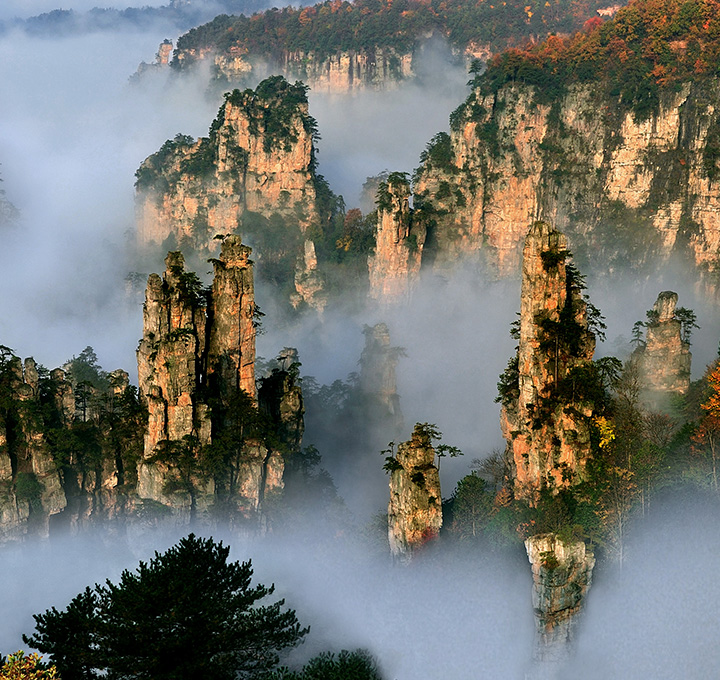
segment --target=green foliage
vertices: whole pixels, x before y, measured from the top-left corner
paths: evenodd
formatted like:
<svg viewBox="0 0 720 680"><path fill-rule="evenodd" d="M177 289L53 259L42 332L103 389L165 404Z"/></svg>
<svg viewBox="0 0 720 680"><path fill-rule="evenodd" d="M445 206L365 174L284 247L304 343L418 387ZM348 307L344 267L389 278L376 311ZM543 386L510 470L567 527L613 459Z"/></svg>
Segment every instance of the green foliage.
<svg viewBox="0 0 720 680"><path fill-rule="evenodd" d="M274 587L251 586L251 562L228 562L229 548L210 539L200 539L191 534L163 554L156 553L149 563L141 562L135 572L123 571L119 583L97 584L75 597L65 610L52 609L35 616L36 633L22 637L27 645L49 655L64 680L75 680L105 677L110 679L151 678L158 680L209 678L233 680L237 678L260 678L279 663L278 652L301 642L309 630L300 626L293 610L282 611L284 600L262 606L257 603L273 593Z"/></svg>
<svg viewBox="0 0 720 680"><path fill-rule="evenodd" d="M434 136L421 153L420 158L420 162L429 171L431 168L451 174L457 172L455 165L450 136L445 132L439 132Z"/></svg>
<svg viewBox="0 0 720 680"><path fill-rule="evenodd" d="M18 501L28 502L33 509L39 509L42 495L44 488L34 473L28 472L21 472L17 474L15 482L15 491Z"/></svg>
<svg viewBox="0 0 720 680"><path fill-rule="evenodd" d="M277 670L268 675L266 680L383 680L375 660L367 650L359 649L354 651L343 650L337 655L330 652L324 652L313 658L299 671L293 671L284 667Z"/></svg>
<svg viewBox="0 0 720 680"><path fill-rule="evenodd" d="M192 137L178 133L172 140L168 140L161 146L160 150L146 159L138 169L135 174L136 179L135 186L138 191L144 191L155 190L161 193L165 191L168 181L168 170L174 160L196 142Z"/></svg>
<svg viewBox="0 0 720 680"><path fill-rule="evenodd" d="M68 380L74 385L83 383L97 389L104 390L109 389L109 383L108 374L101 367L98 362L98 358L95 352L91 346L87 346L77 357L74 356L64 364L64 369Z"/></svg>
<svg viewBox="0 0 720 680"><path fill-rule="evenodd" d="M379 211L390 211L392 208L392 194L401 195L410 193L410 182L408 173L402 172L393 172L388 175L387 180L380 182L376 198L376 204Z"/></svg>
<svg viewBox="0 0 720 680"><path fill-rule="evenodd" d="M397 54L409 54L417 42L432 32L446 36L452 45L462 50L472 41L481 44L490 44L494 50L501 49L511 42L556 32L566 33L580 28L582 24L602 3L589 0L561 0L553 5L537 0L488 4L463 0L416 2L409 0L358 0L354 2L326 0L309 7L293 7L275 8L253 16L218 16L212 22L196 27L178 39L177 51L201 50L208 47L220 53L228 53L232 47L249 50L250 54L267 60L280 57L287 52L301 51L319 60L338 53L351 51L366 53L379 49L395 51L385 55L390 73L396 72L399 65ZM188 57L182 60L174 59L172 67L181 68L192 60ZM481 68L476 64L472 73Z"/></svg>
<svg viewBox="0 0 720 680"><path fill-rule="evenodd" d="M495 399L496 402L500 402L505 406L509 406L519 398L519 358L517 354L509 360L506 368L501 375L497 385L498 391L498 395Z"/></svg>

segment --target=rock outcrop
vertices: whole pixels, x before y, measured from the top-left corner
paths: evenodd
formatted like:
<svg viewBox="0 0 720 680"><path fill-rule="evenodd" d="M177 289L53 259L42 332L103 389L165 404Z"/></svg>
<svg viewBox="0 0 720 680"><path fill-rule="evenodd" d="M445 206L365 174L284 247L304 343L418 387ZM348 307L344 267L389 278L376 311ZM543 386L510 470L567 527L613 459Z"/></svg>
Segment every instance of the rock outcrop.
<svg viewBox="0 0 720 680"><path fill-rule="evenodd" d="M442 524L442 501L438 468L434 465L435 453L429 433L423 425L416 424L410 441L399 445L390 468L390 500L388 508L388 534L390 547L393 558L399 562L409 562L415 553L437 537Z"/></svg>
<svg viewBox="0 0 720 680"><path fill-rule="evenodd" d="M582 295L582 279L572 264L564 235L545 223L537 222L526 236L523 254L521 302L518 351L501 380L501 426L512 455L516 496L533 501L542 489L556 490L571 485L582 479L590 451L589 421L592 414L592 403L587 400L576 378L591 362L595 346L595 336L588 326L588 306Z"/></svg>
<svg viewBox="0 0 720 680"><path fill-rule="evenodd" d="M384 323L379 323L371 327L365 326L363 330L365 337L365 345L360 358L360 389L367 406L370 410L372 422L388 422L394 431L399 431L403 424L403 417L400 405L400 398L397 390L396 367L400 357L404 355L403 348L392 346L388 326Z"/></svg>
<svg viewBox="0 0 720 680"><path fill-rule="evenodd" d="M592 581L592 573L595 562L593 554L582 541L564 541L554 534L539 534L525 540L526 551L532 568L533 582L532 600L536 623L536 636L533 659L543 666L558 664L566 659L571 649L575 629Z"/></svg>
<svg viewBox="0 0 720 680"><path fill-rule="evenodd" d="M282 489L284 455L298 449L302 435L302 398L294 376L284 372L275 377L276 384L260 397L260 408L270 415L281 448L269 443L258 416L258 397L255 384L256 313L251 252L236 235L225 237L219 258L213 261L215 272L211 289L204 291L195 275L185 271L181 253L169 253L163 278L154 274L149 277L144 312L144 333L137 352L140 391L149 412L143 459L139 467L138 497L169 507L181 522L223 515L231 521L261 517L264 499ZM220 465L212 462L214 455L222 460Z"/></svg>
<svg viewBox="0 0 720 680"><path fill-rule="evenodd" d="M688 310L676 309L678 294L671 291L664 291L659 294L646 325L646 341L636 349L632 358L637 364L645 400L659 407L669 396L686 394L690 386L691 366L692 357L689 349L690 345L683 337L683 320L682 313Z"/></svg>
<svg viewBox="0 0 720 680"><path fill-rule="evenodd" d="M557 98L545 97L533 86L511 83L495 88L480 83L462 107L452 115L450 136L437 136L426 156L415 187L416 198L433 206L428 239L434 246L424 254L434 257L435 268L449 268L459 256L484 260L500 275L512 275L519 267L521 248L529 225L539 219L552 223L568 235L576 258L584 269L608 276L620 271L649 269L676 255L692 263L707 286L716 288L720 270L720 184L712 150L718 133L720 105L718 82L686 85L662 95L658 108L643 119L626 110L616 96L598 94L603 89L594 83L568 85Z"/></svg>
<svg viewBox="0 0 720 680"><path fill-rule="evenodd" d="M374 253L368 258L370 292L370 296L386 304L407 302L419 279L421 261L425 238L425 227L413 220L413 213L409 207L410 185L406 176L401 173L391 173L386 182L381 183L377 194L378 216Z"/></svg>
<svg viewBox="0 0 720 680"><path fill-rule="evenodd" d="M68 380L62 368L42 374L31 357L23 361L4 351L0 363L0 497L0 541L17 540L29 535L47 537L51 530L78 530L89 525L116 518L129 508L128 488L134 480L134 460L141 441L142 419L133 407L133 395L123 370L109 374L107 385L92 384L88 381Z"/></svg>
<svg viewBox="0 0 720 680"><path fill-rule="evenodd" d="M295 269L294 280L295 291L290 298L291 303L296 310L304 304L322 314L328 302L328 295L325 289L326 284L324 278L318 269L318 262L314 242L310 240L305 240L303 256L299 258Z"/></svg>
<svg viewBox="0 0 720 680"><path fill-rule="evenodd" d="M137 172L137 231L139 244L144 247L171 239L179 246L209 252L214 235L242 231L244 238L254 240L260 258L269 258L272 253L295 260L303 234L310 225L317 225L321 219L318 211L314 145L315 124L308 113L306 89L301 83L291 85L279 76L266 79L254 90L235 90L227 95L207 138L197 140L179 135L143 162ZM268 229L278 232L271 236Z"/></svg>

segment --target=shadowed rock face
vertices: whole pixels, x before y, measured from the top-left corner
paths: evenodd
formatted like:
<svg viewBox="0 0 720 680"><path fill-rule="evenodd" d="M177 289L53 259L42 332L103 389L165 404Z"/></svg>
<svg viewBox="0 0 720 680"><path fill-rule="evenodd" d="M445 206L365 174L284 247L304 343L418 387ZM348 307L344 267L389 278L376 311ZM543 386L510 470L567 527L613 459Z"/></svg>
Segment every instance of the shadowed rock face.
<svg viewBox="0 0 720 680"><path fill-rule="evenodd" d="M399 430L403 423L403 417L400 405L400 398L397 392L396 367L400 357L404 355L403 349L398 347L392 347L389 330L385 323L379 323L372 327L366 326L364 330L365 338L365 346L360 358L360 388L374 416L382 421L388 421L395 431Z"/></svg>
<svg viewBox="0 0 720 680"><path fill-rule="evenodd" d="M558 397L563 384L575 370L588 365L592 359L596 337L588 330L587 309L576 270L570 266L565 236L545 223L536 223L528 232L523 253L523 266L517 371L517 387L514 394L504 400L501 416L502 429L512 453L516 496L533 500L542 488L556 489L568 486L582 479L590 451L590 437L587 421L592 412L592 405L581 400L572 403L572 408Z"/></svg>
<svg viewBox="0 0 720 680"><path fill-rule="evenodd" d="M559 663L566 658L570 650L578 617L592 582L592 571L596 560L582 541L564 541L554 534L541 534L529 538L524 542L532 569L533 581L532 599L536 622L536 638L534 660L544 664Z"/></svg>
<svg viewBox="0 0 720 680"><path fill-rule="evenodd" d="M645 345L637 348L633 355L633 360L637 362L640 378L644 392L644 400L657 407L662 407L671 394L686 394L690 385L692 355L689 350L689 343L684 341L682 335L682 323L676 316L677 294L671 291L660 292L653 308L655 319L647 324Z"/></svg>
<svg viewBox="0 0 720 680"><path fill-rule="evenodd" d="M395 457L396 465L390 476L390 500L388 508L388 533L391 552L394 559L400 562L409 562L415 552L436 538L442 525L441 490L438 470L434 463L435 454L430 438L422 426L416 425L410 441L400 444Z"/></svg>

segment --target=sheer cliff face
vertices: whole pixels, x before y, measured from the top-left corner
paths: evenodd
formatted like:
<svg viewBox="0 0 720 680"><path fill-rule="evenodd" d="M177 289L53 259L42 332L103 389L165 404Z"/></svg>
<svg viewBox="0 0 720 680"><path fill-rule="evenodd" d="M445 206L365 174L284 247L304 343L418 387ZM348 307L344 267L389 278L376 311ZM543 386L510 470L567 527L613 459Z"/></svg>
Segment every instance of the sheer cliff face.
<svg viewBox="0 0 720 680"><path fill-rule="evenodd" d="M436 538L442 525L442 516L440 482L438 469L434 464L435 453L429 436L420 425L416 425L410 441L399 445L395 459L396 463L390 477L390 500L388 508L388 533L390 546L393 557L398 561L407 562L417 550Z"/></svg>
<svg viewBox="0 0 720 680"><path fill-rule="evenodd" d="M404 355L403 349L398 347L392 347L389 329L385 323L379 323L372 327L366 326L363 330L365 337L365 346L360 358L360 388L374 417L381 422L388 422L396 432L402 427L403 417L400 405L400 398L397 391L396 367L400 357Z"/></svg>
<svg viewBox="0 0 720 680"><path fill-rule="evenodd" d="M393 89L403 81L414 76L412 53L401 54L391 48L377 48L365 51L343 51L324 57L302 51L284 51L279 58L271 61L272 72L280 72L290 80L298 79L309 85L314 92L348 93L366 89ZM256 73L262 73L268 70L267 56L250 55L244 48L230 48L226 53L201 55L201 58L212 58L217 76L232 82L241 82ZM199 57L182 50L177 56L178 60L187 63Z"/></svg>
<svg viewBox="0 0 720 680"><path fill-rule="evenodd" d="M579 399L571 402L564 396L564 385L573 380L573 373L589 364L594 353L595 337L588 329L587 306L583 298L579 273L569 264L566 238L546 223L539 222L532 227L526 238L523 253L521 305L516 377L517 383L513 393L504 398L501 419L503 433L511 450L515 474L515 495L533 500L542 488L559 489L582 479L586 462L590 454L589 418L592 413L592 405Z"/></svg>
<svg viewBox="0 0 720 680"><path fill-rule="evenodd" d="M502 276L517 271L523 240L529 225L538 219L549 221L568 234L577 261L611 273L622 268L639 268L677 253L690 259L711 286L720 272L720 224L716 219L720 206L720 186L715 158L710 153L719 127L718 87L684 86L681 91L663 96L658 110L642 121L625 112L619 101L596 94L591 85L571 86L563 97L546 104L530 85L507 85L488 95L477 89L453 116L452 131L442 162L425 160L415 193L436 208L436 224L432 236L437 248L436 266L448 266L457 255L482 255Z"/></svg>
<svg viewBox="0 0 720 680"><path fill-rule="evenodd" d="M386 182L381 184L378 194L378 217L374 253L368 258L370 290L370 296L386 304L406 302L418 281L425 238L425 228L414 222L412 212L409 206L410 188L409 183L403 175L391 174Z"/></svg>
<svg viewBox="0 0 720 680"><path fill-rule="evenodd" d="M532 599L536 622L536 639L533 659L538 662L560 662L567 657L581 610L592 582L592 572L595 562L594 557L582 541L563 541L554 534L541 534L529 538L524 542L532 569L533 583Z"/></svg>
<svg viewBox="0 0 720 680"><path fill-rule="evenodd" d="M691 366L691 354L689 350L689 343L683 340L681 322L676 316L677 293L665 291L660 293L653 309L655 320L648 323L645 344L639 347L633 354L633 359L637 364L646 400L660 406L662 401L672 394L686 394L690 386Z"/></svg>
<svg viewBox="0 0 720 680"><path fill-rule="evenodd" d="M137 228L139 245L160 244L172 235L177 244L207 249L215 234L230 234L243 227L243 220L254 214L264 217L278 216L296 225L297 237L317 218L313 144L314 124L309 115L305 88L301 85L291 85L278 76L260 83L256 91L234 91L227 95L207 138L196 141L180 135L144 161L137 173Z"/></svg>

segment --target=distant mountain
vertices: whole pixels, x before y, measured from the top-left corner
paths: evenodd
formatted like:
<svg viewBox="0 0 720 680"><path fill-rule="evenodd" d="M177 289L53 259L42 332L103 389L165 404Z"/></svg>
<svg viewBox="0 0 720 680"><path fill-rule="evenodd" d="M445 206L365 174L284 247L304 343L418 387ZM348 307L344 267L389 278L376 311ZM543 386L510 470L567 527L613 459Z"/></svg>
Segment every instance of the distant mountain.
<svg viewBox="0 0 720 680"><path fill-rule="evenodd" d="M125 9L102 8L97 7L85 12L72 10L58 9L27 18L0 21L0 34L13 29L19 29L33 35L46 36L70 35L101 31L109 31L131 27L142 28L153 22L162 22L180 31L186 31L193 27L209 21L219 14L225 13L242 14L251 14L267 8L268 2L264 0L171 0L168 4L157 7L129 7Z"/></svg>

